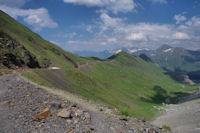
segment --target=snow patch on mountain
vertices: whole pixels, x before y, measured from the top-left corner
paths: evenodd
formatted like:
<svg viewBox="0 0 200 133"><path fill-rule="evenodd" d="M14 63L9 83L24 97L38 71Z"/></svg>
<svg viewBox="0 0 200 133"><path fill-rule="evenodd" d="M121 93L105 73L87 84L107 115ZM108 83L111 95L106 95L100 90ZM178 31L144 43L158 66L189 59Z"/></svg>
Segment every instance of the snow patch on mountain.
<svg viewBox="0 0 200 133"><path fill-rule="evenodd" d="M163 50L163 52L167 53L168 52L173 52L173 50L174 49L171 48Z"/></svg>
<svg viewBox="0 0 200 133"><path fill-rule="evenodd" d="M121 50L117 50L115 53L117 54L121 52L123 50L119 49Z"/></svg>

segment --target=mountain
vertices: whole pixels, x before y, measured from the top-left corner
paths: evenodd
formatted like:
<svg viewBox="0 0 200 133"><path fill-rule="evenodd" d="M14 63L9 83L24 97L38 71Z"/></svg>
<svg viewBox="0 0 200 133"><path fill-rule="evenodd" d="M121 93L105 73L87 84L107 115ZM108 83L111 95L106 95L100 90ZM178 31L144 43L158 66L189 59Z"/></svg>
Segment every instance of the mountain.
<svg viewBox="0 0 200 133"><path fill-rule="evenodd" d="M88 99L96 101L97 103L102 102L110 106L118 109L121 114L130 116L151 118L156 115L157 111L153 109L153 106L158 106L165 102L167 98L171 99L172 103L176 101L178 96L186 95L196 87L191 86L183 85L175 81L165 74L164 75L165 71L158 67L153 63L152 63L148 57L144 55L140 57L131 55L123 51L122 51L105 60L101 60L94 58L86 58L88 59L86 63L79 66L79 68L69 68L57 70L41 69L33 69L26 72L22 74L35 82L43 85L51 87L65 90L75 94L83 96Z"/></svg>
<svg viewBox="0 0 200 133"><path fill-rule="evenodd" d="M179 47L173 47L166 45L164 45L162 46L156 50L151 53L150 56L154 61L154 62L158 64L163 68L168 70L172 70L172 71L177 69L188 72L195 71L196 71L200 70L200 51L193 51L189 50Z"/></svg>
<svg viewBox="0 0 200 133"><path fill-rule="evenodd" d="M105 59L113 55L114 54L118 53L120 51L124 51L130 54L135 55L146 54L150 54L151 52L151 50L147 48L140 48L132 47L128 48L122 47L123 48L118 48L109 50L99 51L100 52L94 51L78 51L72 52L75 54L79 56L86 57L97 57L101 59Z"/></svg>
<svg viewBox="0 0 200 133"><path fill-rule="evenodd" d="M51 66L59 66L78 67L78 63L82 61L77 57L70 53L63 50L50 42L43 39L37 34L34 33L26 27L16 21L5 13L1 11L0 12L0 66L2 67L6 67L13 68L16 66L22 67L39 68L45 68Z"/></svg>
<svg viewBox="0 0 200 133"><path fill-rule="evenodd" d="M111 56L112 56L113 53L107 50L105 50L103 51L98 52L94 51L78 51L72 52L75 54L79 56L86 57L97 57L101 59L105 59Z"/></svg>
<svg viewBox="0 0 200 133"><path fill-rule="evenodd" d="M157 110L153 106L161 106L163 102L167 101L174 102L178 99L179 96L186 95L192 90L194 90L196 86L184 86L170 78L161 68L156 65L145 55L137 56L133 56L126 52L121 50L117 53L107 59L89 58L85 58L77 56L63 50L52 43L43 39L38 35L1 11L0 14L0 60L1 67L15 68L16 66L21 68L25 67L26 68L21 75L36 83L47 87L61 89L75 94L98 103L103 103L118 110L121 114L130 116L151 118L157 114Z"/></svg>

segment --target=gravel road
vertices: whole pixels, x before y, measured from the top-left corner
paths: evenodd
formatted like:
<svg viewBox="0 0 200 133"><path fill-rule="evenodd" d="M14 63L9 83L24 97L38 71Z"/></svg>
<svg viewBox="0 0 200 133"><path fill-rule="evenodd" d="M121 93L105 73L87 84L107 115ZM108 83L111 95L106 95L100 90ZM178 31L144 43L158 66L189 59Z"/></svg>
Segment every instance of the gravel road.
<svg viewBox="0 0 200 133"><path fill-rule="evenodd" d="M158 126L167 125L171 127L174 133L200 133L200 99L195 100L191 101L176 105L168 105L168 106L165 110L166 113L163 115L155 119L152 123L153 124Z"/></svg>
<svg viewBox="0 0 200 133"><path fill-rule="evenodd" d="M148 122L143 121L133 118L129 118L121 116L109 117L101 113L89 110L83 105L76 104L61 97L56 93L56 95L48 92L48 91L26 81L19 78L19 74L11 74L0 76L0 133L91 133L136 133L140 132L149 133L161 133L168 133L164 129L160 129L152 125Z"/></svg>

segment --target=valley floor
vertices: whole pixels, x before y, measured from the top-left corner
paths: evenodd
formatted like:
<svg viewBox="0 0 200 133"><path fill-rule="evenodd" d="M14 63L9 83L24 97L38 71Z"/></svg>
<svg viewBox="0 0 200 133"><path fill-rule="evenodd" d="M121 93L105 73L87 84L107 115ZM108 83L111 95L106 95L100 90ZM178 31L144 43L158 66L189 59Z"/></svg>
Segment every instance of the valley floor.
<svg viewBox="0 0 200 133"><path fill-rule="evenodd" d="M133 118L128 118L120 116L111 116L109 117L100 112L88 109L82 105L72 103L71 101L66 100L64 96L60 97L60 94L56 93L56 95L48 92L38 86L26 81L19 78L19 74L9 74L7 75L0 76L0 120L1 118L0 127L0 133L39 133L80 133L82 132L87 133L91 132L100 133L128 133L143 132L147 133L156 132L168 133L164 129L160 129L153 126L147 122L138 120Z"/></svg>
<svg viewBox="0 0 200 133"><path fill-rule="evenodd" d="M152 122L152 124L159 126L164 125L170 126L171 127L173 132L176 133L199 133L200 131L200 99L196 99L198 100L194 100L180 104L176 105L167 105L169 106L165 109L166 113L162 116L159 117Z"/></svg>

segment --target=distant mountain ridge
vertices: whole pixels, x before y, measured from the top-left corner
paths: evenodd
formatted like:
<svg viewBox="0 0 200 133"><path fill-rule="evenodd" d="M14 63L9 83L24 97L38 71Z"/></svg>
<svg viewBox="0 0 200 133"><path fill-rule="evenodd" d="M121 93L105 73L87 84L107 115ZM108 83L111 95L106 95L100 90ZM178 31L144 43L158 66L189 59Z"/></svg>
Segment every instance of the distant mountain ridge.
<svg viewBox="0 0 200 133"><path fill-rule="evenodd" d="M155 50L151 50L146 48L138 48L134 47L128 48L122 48L111 50L106 50L101 52L85 51L78 51L74 53L77 54L77 55L85 57L97 57L103 59L104 59L108 58L117 53L121 51L124 51L130 54L140 56L138 55L144 54L148 56L154 62L164 69L173 71L177 69L188 72L200 70L200 50L194 51L179 47L172 47L168 45L165 44Z"/></svg>
<svg viewBox="0 0 200 133"><path fill-rule="evenodd" d="M155 63L159 64L162 68L170 70L180 69L180 70L188 72L200 70L200 51L196 51L188 50L184 48L178 47L172 47L168 45L162 45L162 46L154 51L150 54L149 55Z"/></svg>
<svg viewBox="0 0 200 133"><path fill-rule="evenodd" d="M100 51L99 52L95 51L77 51L73 52L74 54L84 57L97 57L103 59L105 59L121 51L124 51L128 53L133 55L148 54L152 51L151 50L147 48L139 48L133 47L127 48L124 47L120 48L108 50Z"/></svg>

